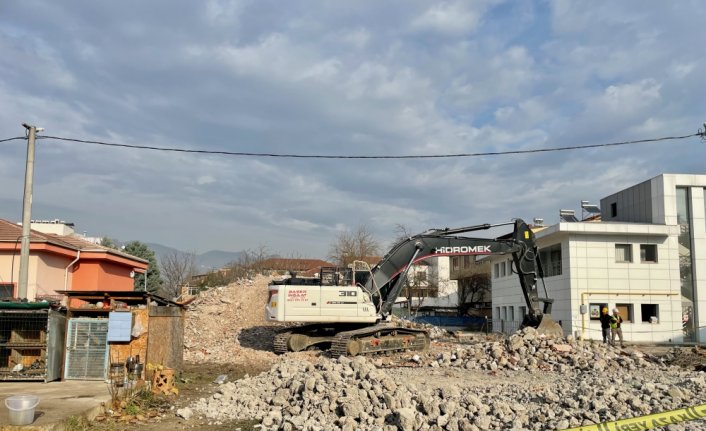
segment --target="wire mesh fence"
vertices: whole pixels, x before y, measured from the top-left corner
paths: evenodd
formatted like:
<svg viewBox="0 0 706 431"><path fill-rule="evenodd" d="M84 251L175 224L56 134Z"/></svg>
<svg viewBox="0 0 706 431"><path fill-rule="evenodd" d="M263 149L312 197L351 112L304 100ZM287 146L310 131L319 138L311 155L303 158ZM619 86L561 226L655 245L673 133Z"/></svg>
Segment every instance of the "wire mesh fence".
<svg viewBox="0 0 706 431"><path fill-rule="evenodd" d="M47 334L48 314L44 312L9 311L3 310L0 314L0 380L43 380L46 372Z"/></svg>

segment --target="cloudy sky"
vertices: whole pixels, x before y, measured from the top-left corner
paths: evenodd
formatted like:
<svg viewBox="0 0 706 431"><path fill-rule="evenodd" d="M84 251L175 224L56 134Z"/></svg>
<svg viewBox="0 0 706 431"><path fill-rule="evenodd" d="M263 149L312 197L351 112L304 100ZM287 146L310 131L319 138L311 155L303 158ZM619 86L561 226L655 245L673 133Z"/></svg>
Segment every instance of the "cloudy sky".
<svg viewBox="0 0 706 431"><path fill-rule="evenodd" d="M24 135L23 122L45 127L44 135L137 145L245 152L314 155L422 155L503 151L594 144L695 133L706 119L705 9L701 1L415 1L288 1L242 0L118 2L26 0L0 2L0 139ZM325 257L334 238L341 231L365 224L387 246L399 224L413 231L539 217L556 224L560 207L578 210L580 200L597 201L608 194L663 173L705 173L705 147L696 137L682 141L563 152L469 158L397 160L336 160L242 157L184 154L114 148L44 139L37 142L33 219L67 219L89 235L160 243L189 251L266 249L285 255ZM0 142L0 218L20 221L26 145L24 141Z"/></svg>

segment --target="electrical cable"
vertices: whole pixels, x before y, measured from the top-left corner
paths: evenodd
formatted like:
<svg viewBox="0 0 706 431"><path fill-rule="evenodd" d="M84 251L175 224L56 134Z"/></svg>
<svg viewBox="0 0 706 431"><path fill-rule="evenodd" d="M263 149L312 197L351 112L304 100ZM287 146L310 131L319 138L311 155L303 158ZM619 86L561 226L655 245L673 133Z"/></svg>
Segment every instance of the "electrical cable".
<svg viewBox="0 0 706 431"><path fill-rule="evenodd" d="M24 140L28 138L25 136L21 137L15 137L3 139L0 139L0 143L16 140Z"/></svg>
<svg viewBox="0 0 706 431"><path fill-rule="evenodd" d="M378 156L350 155L313 155L278 153L233 152L229 151L203 150L175 148L112 143L99 141L51 136L37 136L37 139L50 139L62 141L114 147L186 153L255 157L326 159L415 159L446 158L476 157L553 152L619 146L685 139L704 135L700 132L694 134L617 142L601 144L595 144L521 150L468 153L422 155L400 155Z"/></svg>

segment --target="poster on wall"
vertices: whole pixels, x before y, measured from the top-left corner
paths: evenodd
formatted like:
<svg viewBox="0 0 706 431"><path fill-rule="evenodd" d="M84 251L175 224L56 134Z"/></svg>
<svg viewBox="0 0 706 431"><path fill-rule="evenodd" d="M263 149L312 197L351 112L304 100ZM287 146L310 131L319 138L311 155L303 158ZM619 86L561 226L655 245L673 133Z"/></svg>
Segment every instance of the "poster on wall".
<svg viewBox="0 0 706 431"><path fill-rule="evenodd" d="M589 307L589 311L590 319L595 320L599 320L600 318L600 314L601 304L590 304Z"/></svg>

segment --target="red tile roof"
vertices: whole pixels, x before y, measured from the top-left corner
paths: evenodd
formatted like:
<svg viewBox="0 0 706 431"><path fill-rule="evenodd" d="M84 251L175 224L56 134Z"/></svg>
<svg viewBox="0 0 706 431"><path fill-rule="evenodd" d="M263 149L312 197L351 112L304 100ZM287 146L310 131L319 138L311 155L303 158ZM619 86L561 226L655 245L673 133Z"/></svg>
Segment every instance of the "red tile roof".
<svg viewBox="0 0 706 431"><path fill-rule="evenodd" d="M22 226L10 222L6 220L0 219L0 242L15 242L18 244L21 242ZM52 238L50 235L39 232L35 230L30 230L30 242L34 243L38 243L42 242L46 243L50 243L64 247L74 248L69 246L69 244L55 238Z"/></svg>
<svg viewBox="0 0 706 431"><path fill-rule="evenodd" d="M104 252L134 260L141 262L147 263L147 260L107 247L92 243L76 236L68 236L44 233L34 230L30 230L30 243L46 243L72 250L78 250L88 252ZM18 250L20 246L22 231L22 226L0 218L0 242L9 242L16 243Z"/></svg>

